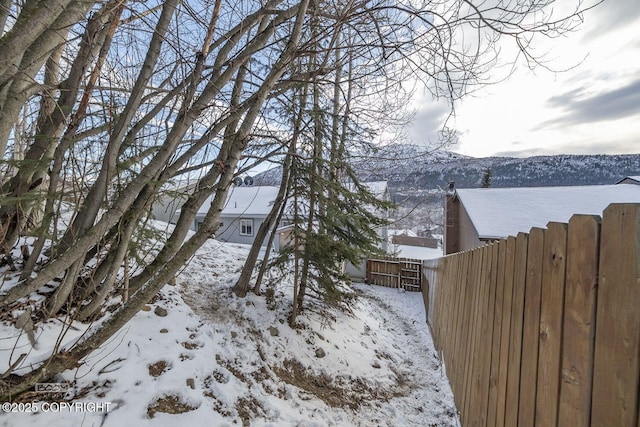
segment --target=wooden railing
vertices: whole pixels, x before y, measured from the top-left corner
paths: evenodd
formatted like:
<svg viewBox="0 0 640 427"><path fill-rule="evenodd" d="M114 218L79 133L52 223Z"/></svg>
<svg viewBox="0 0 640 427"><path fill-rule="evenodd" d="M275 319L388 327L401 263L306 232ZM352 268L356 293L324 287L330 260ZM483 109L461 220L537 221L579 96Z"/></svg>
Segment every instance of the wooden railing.
<svg viewBox="0 0 640 427"><path fill-rule="evenodd" d="M524 233L474 250L424 262L423 291L428 320L436 347L444 361L463 426L639 426L640 344L640 204L613 204L605 210L603 217L576 215L567 223L549 223L546 229L533 228L528 235Z"/></svg>

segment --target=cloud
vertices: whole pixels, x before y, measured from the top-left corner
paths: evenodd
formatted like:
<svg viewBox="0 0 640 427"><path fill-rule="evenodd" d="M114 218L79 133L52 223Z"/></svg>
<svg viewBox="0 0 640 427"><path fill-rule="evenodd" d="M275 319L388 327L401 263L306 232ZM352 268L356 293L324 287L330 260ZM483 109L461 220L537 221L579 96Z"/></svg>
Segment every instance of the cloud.
<svg viewBox="0 0 640 427"><path fill-rule="evenodd" d="M501 157L514 157L521 158L535 156L566 154L594 154L598 153L605 154L634 154L638 152L635 148L638 141L633 138L627 138L613 141L609 140L605 142L600 141L592 142L570 142L557 144L553 146L549 146L516 150L500 151L492 154L492 156Z"/></svg>
<svg viewBox="0 0 640 427"><path fill-rule="evenodd" d="M568 112L555 119L543 122L533 129L595 123L598 122L622 119L640 114L640 78L619 88L593 95L586 95L586 88L578 88L552 97L547 100L547 105L552 108L558 108Z"/></svg>
<svg viewBox="0 0 640 427"><path fill-rule="evenodd" d="M586 14L586 20L592 19L598 23L583 34L583 40L587 41L596 38L608 33L613 29L619 29L632 23L640 18L640 7L638 7L638 0L607 0L597 6Z"/></svg>
<svg viewBox="0 0 640 427"><path fill-rule="evenodd" d="M440 133L450 113L450 107L444 102L433 102L425 102L416 110L410 127L408 131L408 136L411 143L428 146L439 143Z"/></svg>

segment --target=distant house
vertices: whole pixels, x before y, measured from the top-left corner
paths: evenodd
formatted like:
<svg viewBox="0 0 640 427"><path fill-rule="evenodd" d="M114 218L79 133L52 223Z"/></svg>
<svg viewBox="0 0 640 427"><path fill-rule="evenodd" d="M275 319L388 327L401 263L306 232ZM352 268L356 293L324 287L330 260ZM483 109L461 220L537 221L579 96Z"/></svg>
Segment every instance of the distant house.
<svg viewBox="0 0 640 427"><path fill-rule="evenodd" d="M182 180L167 182L163 187L157 199L152 206L152 218L160 221L175 224L178 219L180 210L185 201L187 200L188 196L193 190L198 180L193 179L191 180Z"/></svg>
<svg viewBox="0 0 640 427"><path fill-rule="evenodd" d="M226 203L223 208L220 219L221 223L216 235L217 240L234 243L252 244L258 229L264 221L271 210L278 193L278 187L270 186L231 186ZM198 229L210 207L211 197L205 202L196 215L192 229Z"/></svg>
<svg viewBox="0 0 640 427"><path fill-rule="evenodd" d="M395 245L405 245L421 247L432 248L438 248L439 239L432 237L426 237L412 236L405 234L394 234L391 239L391 243Z"/></svg>
<svg viewBox="0 0 640 427"><path fill-rule="evenodd" d="M638 176L628 176L619 181L617 184L631 184L640 185L640 175Z"/></svg>
<svg viewBox="0 0 640 427"><path fill-rule="evenodd" d="M546 227L548 222L567 222L575 214L589 214L600 215L610 203L640 203L640 185L628 185L634 181L633 177L629 177L615 185L604 185L560 187L503 188L457 189L446 196L445 211L444 253L448 254L471 249L491 241L516 235L520 232L528 232L533 227Z"/></svg>
<svg viewBox="0 0 640 427"><path fill-rule="evenodd" d="M221 214L221 223L216 235L216 239L231 243L252 244L259 228L271 210L278 193L278 187L270 186L232 186ZM275 248L276 250L290 243L289 237L291 217L285 213L281 223L278 227L276 233ZM389 200L389 192L386 181L363 183L371 192L384 200ZM197 230L204 219L212 201L209 197L205 202L196 215L192 229ZM382 241L381 248L386 251L386 243L387 231L386 226L377 230L378 234ZM378 214L387 216L386 211Z"/></svg>
<svg viewBox="0 0 640 427"><path fill-rule="evenodd" d="M418 236L416 232L406 229L389 230L388 234L389 248L387 252L395 257L418 259L432 259L442 257L443 254L441 244L441 239L437 238L431 233L428 230L423 237Z"/></svg>

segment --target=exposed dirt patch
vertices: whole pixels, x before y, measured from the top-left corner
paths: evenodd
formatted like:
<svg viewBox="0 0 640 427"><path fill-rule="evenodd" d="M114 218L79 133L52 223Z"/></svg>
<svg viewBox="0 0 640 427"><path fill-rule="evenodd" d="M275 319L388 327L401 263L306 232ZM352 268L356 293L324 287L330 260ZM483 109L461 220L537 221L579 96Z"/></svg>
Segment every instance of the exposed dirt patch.
<svg viewBox="0 0 640 427"><path fill-rule="evenodd" d="M237 359L233 361L222 359L220 355L216 353L215 359L218 364L226 369L238 379L243 382L247 383L249 381L246 375L237 367L242 365Z"/></svg>
<svg viewBox="0 0 640 427"><path fill-rule="evenodd" d="M179 397L174 395L168 395L160 398L156 401L154 405L148 406L147 413L150 418L153 418L155 414L159 412L163 413L174 414L178 414L188 412L197 409L197 407L192 406L181 401Z"/></svg>
<svg viewBox="0 0 640 427"><path fill-rule="evenodd" d="M311 369L305 367L298 361L288 359L284 361L283 367L273 367L273 371L277 374L280 379L309 393L324 401L328 405L334 407L347 407L356 411L362 405L374 400L385 401L392 397L405 394L398 390L391 391L371 386L362 379L348 377L332 378L326 375L312 373Z"/></svg>
<svg viewBox="0 0 640 427"><path fill-rule="evenodd" d="M217 370L214 370L212 374L205 379L205 381L209 381L209 385L205 382L207 388L211 385L211 380L215 380L216 382L221 384L225 384L229 382L229 378L223 373Z"/></svg>
<svg viewBox="0 0 640 427"><path fill-rule="evenodd" d="M163 374L166 370L170 369L170 366L168 362L163 360L154 363L148 366L149 374L150 376L154 377L158 377Z"/></svg>
<svg viewBox="0 0 640 427"><path fill-rule="evenodd" d="M164 294L163 296L162 292L158 292L153 296L149 302L149 304L154 304L157 302L165 299Z"/></svg>
<svg viewBox="0 0 640 427"><path fill-rule="evenodd" d="M251 422L251 419L257 416L261 416L265 414L264 408L262 406L260 402L250 395L249 397L245 398L241 398L236 402L235 407L243 423L243 426L250 426Z"/></svg>
<svg viewBox="0 0 640 427"><path fill-rule="evenodd" d="M184 341L186 342L182 342L181 344L185 349L192 350L202 347L202 344L196 342Z"/></svg>
<svg viewBox="0 0 640 427"><path fill-rule="evenodd" d="M211 400L214 406L214 410L220 414L225 417L232 417L233 415L219 399L215 396L213 392L209 390L204 390L203 395Z"/></svg>

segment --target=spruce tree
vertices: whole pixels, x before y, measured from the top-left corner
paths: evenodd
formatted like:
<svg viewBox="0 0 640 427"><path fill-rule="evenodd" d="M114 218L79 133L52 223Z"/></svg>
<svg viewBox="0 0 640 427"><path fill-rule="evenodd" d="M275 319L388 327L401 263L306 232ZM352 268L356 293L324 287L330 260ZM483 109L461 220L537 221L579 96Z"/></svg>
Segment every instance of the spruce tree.
<svg viewBox="0 0 640 427"><path fill-rule="evenodd" d="M492 180L492 172L491 168L486 168L483 173L482 179L481 182L481 187L484 188L488 188L491 186Z"/></svg>

